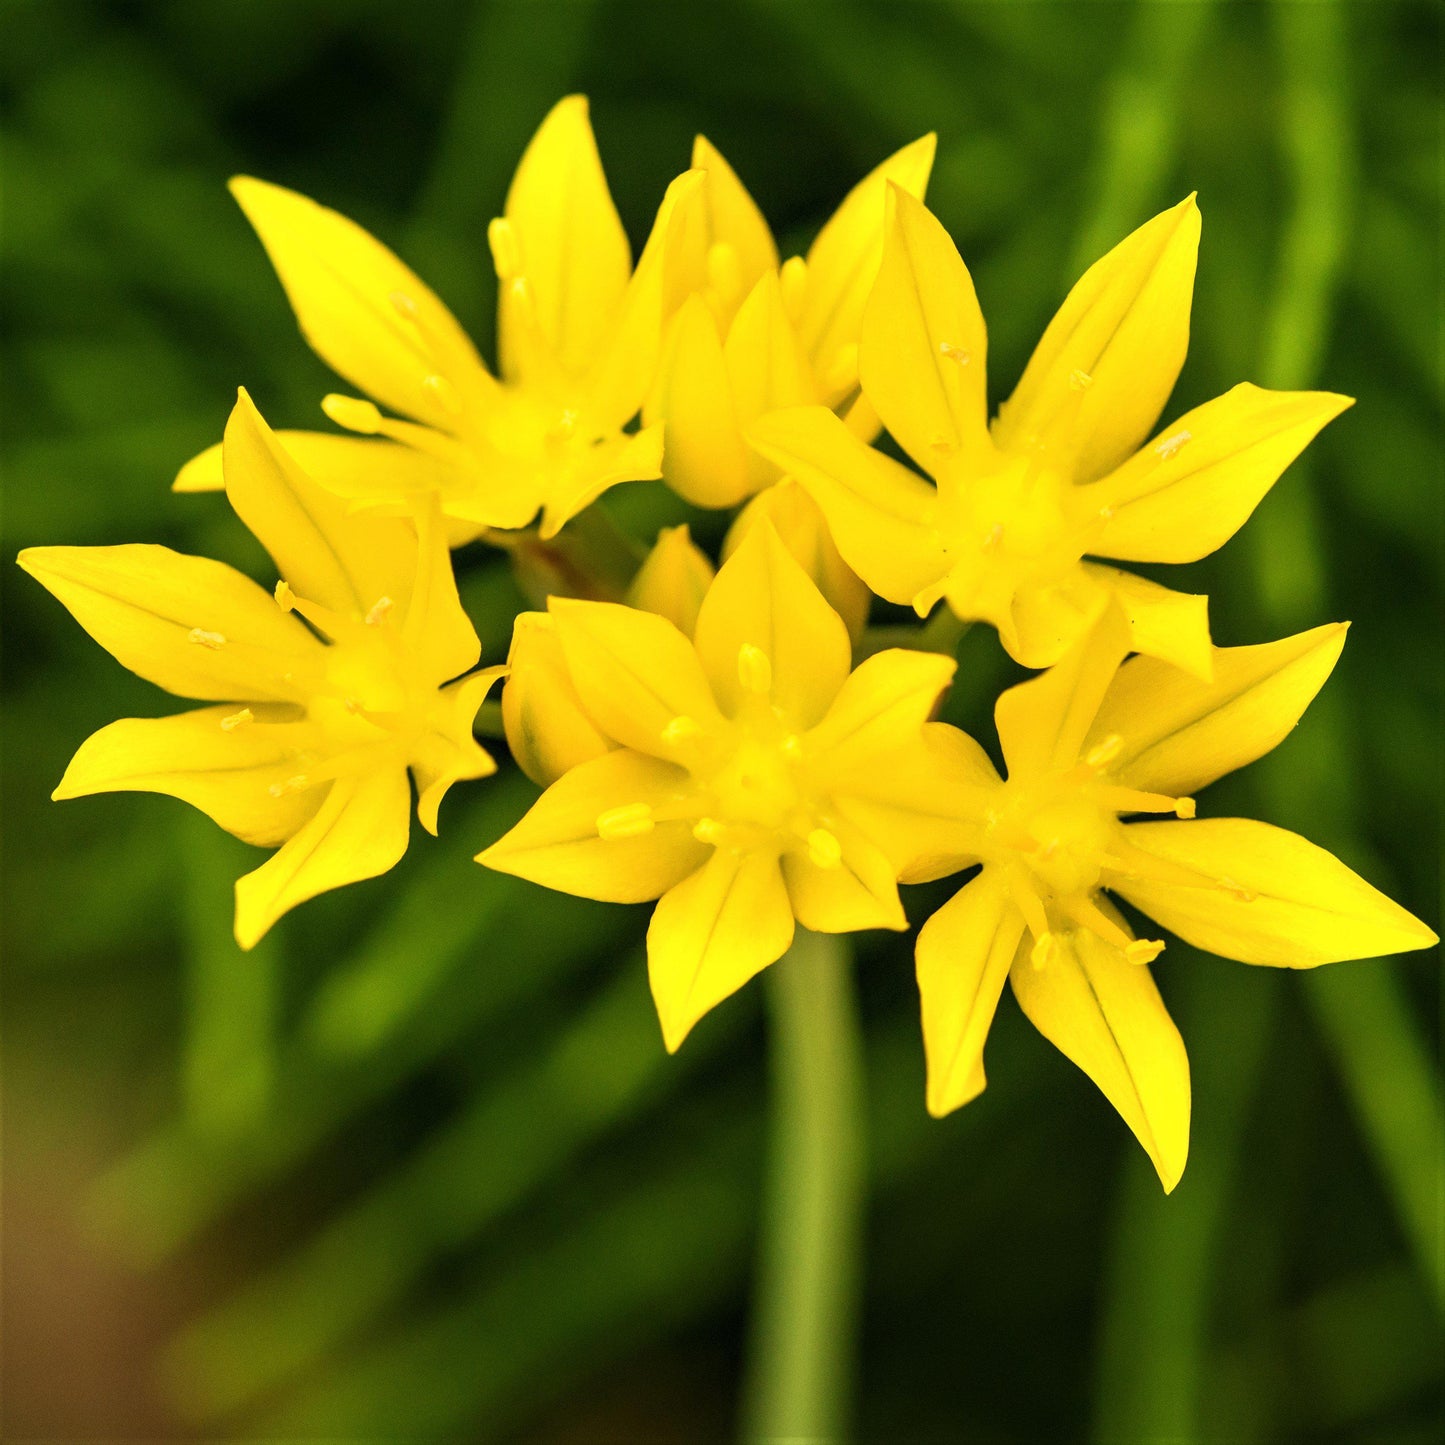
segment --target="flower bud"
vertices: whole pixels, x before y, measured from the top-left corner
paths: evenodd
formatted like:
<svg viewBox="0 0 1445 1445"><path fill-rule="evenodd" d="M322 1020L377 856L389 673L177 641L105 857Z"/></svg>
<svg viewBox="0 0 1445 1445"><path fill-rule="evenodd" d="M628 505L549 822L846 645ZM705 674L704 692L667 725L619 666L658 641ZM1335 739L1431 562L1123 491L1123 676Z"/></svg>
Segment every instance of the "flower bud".
<svg viewBox="0 0 1445 1445"><path fill-rule="evenodd" d="M714 569L708 558L691 540L688 526L682 525L660 530L656 543L634 578L626 596L628 605L666 617L687 636L692 636L702 599L713 579Z"/></svg>

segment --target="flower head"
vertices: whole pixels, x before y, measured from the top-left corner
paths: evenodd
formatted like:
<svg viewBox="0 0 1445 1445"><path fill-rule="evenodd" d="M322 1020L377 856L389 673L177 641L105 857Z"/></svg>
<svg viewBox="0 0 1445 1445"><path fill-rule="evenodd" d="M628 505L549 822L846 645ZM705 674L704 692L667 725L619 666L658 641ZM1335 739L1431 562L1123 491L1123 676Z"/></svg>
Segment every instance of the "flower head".
<svg viewBox="0 0 1445 1445"><path fill-rule="evenodd" d="M164 718L119 720L83 743L53 796L58 799L126 789L164 793L189 801L242 840L280 850L236 885L236 937L251 947L281 914L318 893L387 871L408 846L411 774L417 784L419 820L435 834L439 803L452 782L489 775L496 765L472 737L472 720L499 668L462 677L479 660L479 641L459 602L439 518L423 516L420 534L402 518L354 514L307 476L282 449L243 391L224 440L225 486L233 508L270 553L282 578L273 596L228 565L155 546L30 548L19 563L63 602L86 630L130 670L178 696L219 704Z"/></svg>
<svg viewBox="0 0 1445 1445"><path fill-rule="evenodd" d="M1103 600L1115 597L1129 619L1133 647L1206 676L1211 658L1205 598L1181 594L1087 557L1172 563L1195 560L1217 549L1240 527L1281 472L1349 399L1326 393L1281 393L1243 385L1189 413L1144 446L1185 360L1200 218L1192 196L1137 230L1089 270L1067 297L991 429L987 422L985 327L969 273L944 229L916 198L893 186L884 258L863 322L859 361L864 393L896 440L933 483L866 446L822 407L776 413L754 424L748 435L760 452L799 479L822 507L842 555L877 594L926 614L941 598L962 618L989 621L1015 659L1033 668L1055 663L1088 627Z"/></svg>
<svg viewBox="0 0 1445 1445"><path fill-rule="evenodd" d="M1162 940L1138 938L1105 894L1114 893L1187 942L1223 956L1255 964L1300 967L1428 947L1435 933L1322 849L1285 830L1246 819L1198 819L1193 795L1199 788L1267 753L1288 734L1331 671L1344 643L1344 625L1327 626L1262 646L1215 649L1208 683L1150 656L1122 661L1132 644L1123 618L1112 608L1057 666L1003 694L995 716L1008 774L987 790L973 855L928 860L908 876L939 876L976 861L984 867L919 933L917 952L931 1113L943 1115L983 1089L982 1050L1005 977L1034 1025L1096 1081L1145 1146L1167 1190L1180 1178L1187 1151L1190 1095L1187 1057L1146 966L1165 948Z"/></svg>
<svg viewBox="0 0 1445 1445"><path fill-rule="evenodd" d="M265 244L309 343L324 360L371 399L331 396L322 403L334 422L377 442L314 433L288 434L287 443L325 484L353 499L403 505L437 492L456 541L490 528L513 529L528 525L540 510L542 535L549 535L614 483L660 476L662 429L625 433L653 379L663 324L665 251L677 204L701 178L682 176L669 188L635 272L625 234L607 187L583 96L572 96L554 106L521 158L502 216L491 223L489 239L499 283L500 377L492 375L447 307L393 253L350 220L293 192L245 176L232 181L233 192ZM176 485L188 490L217 486L216 457L210 452L184 469Z"/></svg>
<svg viewBox="0 0 1445 1445"><path fill-rule="evenodd" d="M608 603L553 599L548 612L570 683L597 732L616 746L568 770L479 862L562 891L619 903L659 899L648 934L649 973L666 1043L674 1050L700 1016L786 952L796 924L826 932L905 927L896 884L899 859L921 853L950 855L970 845L966 782L935 780L923 737L924 723L955 667L939 655L894 650L877 654L852 671L848 631L768 526L749 532L705 595L691 639L659 615Z"/></svg>

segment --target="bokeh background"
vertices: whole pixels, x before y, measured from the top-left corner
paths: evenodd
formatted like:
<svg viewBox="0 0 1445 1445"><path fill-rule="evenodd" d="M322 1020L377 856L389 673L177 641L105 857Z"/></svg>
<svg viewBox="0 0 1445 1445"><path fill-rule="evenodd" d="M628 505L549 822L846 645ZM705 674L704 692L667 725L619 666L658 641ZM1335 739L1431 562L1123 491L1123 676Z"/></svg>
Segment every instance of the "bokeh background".
<svg viewBox="0 0 1445 1445"><path fill-rule="evenodd" d="M1241 381L1344 390L1360 399L1288 474L1245 533L1186 580L1213 593L1216 640L1241 644L1348 617L1352 641L1328 691L1278 753L1207 795L1208 812L1251 811L1320 840L1428 920L1438 921L1441 659L1441 10L1428 4L669 3L429 0L0 0L0 76L4 89L4 557L26 544L159 541L266 570L221 498L167 494L177 465L216 438L240 382L275 425L323 425L315 404L332 381L303 345L263 252L223 187L240 170L302 189L366 223L426 276L489 350L494 297L484 233L524 142L558 96L586 90L615 197L636 243L700 129L734 162L792 250L801 248L850 183L897 146L932 128L941 142L929 199L972 265L990 325L994 390L1010 387L1041 327L1083 265L1157 210L1197 188L1205 217L1192 348L1172 414ZM173 800L124 794L52 806L46 798L77 743L109 719L173 708L90 644L54 601L4 565L4 1438L455 1438L541 1442L709 1441L730 1435L743 1353L766 1116L765 1028L755 987L711 1015L674 1060L662 1052L639 951L646 913L553 896L470 863L534 795L513 768L448 800L439 843L420 837L394 875L306 905L245 957L230 942L230 882L255 856ZM1431 954L1286 976L1168 948L1156 973L1189 1044L1196 1084L1193 1160L1172 1199L1102 1097L1003 1003L985 1097L942 1123L926 1119L909 939L862 940L871 1188L856 1433L865 1441L1437 1441L1441 1427L1441 1159L1437 958ZM498 556L473 547L457 559L489 660L502 658L515 591ZM953 715L993 745L988 705L1013 672L990 635L965 637ZM686 513L658 487L631 487L608 505L637 535ZM909 901L920 919L944 892L920 888Z"/></svg>

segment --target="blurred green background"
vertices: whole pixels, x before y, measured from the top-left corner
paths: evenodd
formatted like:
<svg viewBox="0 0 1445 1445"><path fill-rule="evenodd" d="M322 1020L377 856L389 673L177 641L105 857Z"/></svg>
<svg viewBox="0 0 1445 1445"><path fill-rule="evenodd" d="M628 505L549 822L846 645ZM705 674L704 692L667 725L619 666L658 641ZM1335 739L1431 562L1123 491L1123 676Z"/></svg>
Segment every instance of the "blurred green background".
<svg viewBox="0 0 1445 1445"><path fill-rule="evenodd" d="M941 140L930 199L973 267L989 324L996 399L1080 268L1142 220L1197 187L1205 217L1192 348L1171 415L1241 381L1345 390L1360 400L1295 466L1246 531L1183 584L1212 592L1215 639L1232 645L1349 617L1352 642L1326 694L1276 755L1206 794L1206 812L1250 811L1321 841L1429 921L1438 922L1441 660L1441 12L1435 5L1032 3L471 3L467 0L0 0L4 118L4 545L161 541L266 570L220 498L167 495L177 465L215 439L241 382L275 425L316 425L328 375L300 341L275 276L223 185L238 170L302 189L372 227L434 285L489 350L493 288L484 234L525 140L558 96L586 90L614 194L636 244L698 129L720 145L795 250L867 167L926 129ZM78 742L109 719L174 709L97 649L47 595L4 566L4 1438L402 1438L578 1442L709 1441L732 1432L751 1276L766 1104L765 1031L755 987L711 1015L674 1060L663 1054L639 952L646 913L549 895L469 862L534 796L512 769L447 801L439 843L420 836L396 873L303 907L246 957L230 942L230 881L255 858L174 800L124 794L52 806L46 798ZM1156 973L1188 1042L1196 1082L1192 1162L1172 1199L1097 1091L1003 1004L982 1099L941 1123L927 1120L909 939L862 938L871 1194L856 1432L863 1441L1436 1441L1442 1424L1439 992L1435 954L1284 976L1169 948ZM988 708L1013 672L989 634L965 638L953 715L993 747ZM457 558L490 661L503 657L514 590L496 555L474 547ZM685 512L657 488L632 487L608 504L637 535ZM915 920L947 894L943 885L910 892Z"/></svg>

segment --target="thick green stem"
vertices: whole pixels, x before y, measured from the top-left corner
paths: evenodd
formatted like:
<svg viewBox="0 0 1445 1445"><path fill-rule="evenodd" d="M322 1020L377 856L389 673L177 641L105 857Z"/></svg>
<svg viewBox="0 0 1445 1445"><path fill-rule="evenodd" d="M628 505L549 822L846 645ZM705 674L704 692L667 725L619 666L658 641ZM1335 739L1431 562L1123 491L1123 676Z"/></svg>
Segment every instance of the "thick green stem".
<svg viewBox="0 0 1445 1445"><path fill-rule="evenodd" d="M865 1189L861 1036L851 971L851 950L844 938L800 931L790 952L765 975L771 1027L773 1118L745 1405L743 1436L748 1442L834 1442L846 1437L849 1419Z"/></svg>

